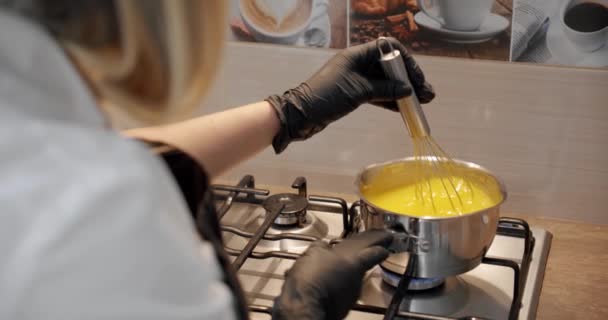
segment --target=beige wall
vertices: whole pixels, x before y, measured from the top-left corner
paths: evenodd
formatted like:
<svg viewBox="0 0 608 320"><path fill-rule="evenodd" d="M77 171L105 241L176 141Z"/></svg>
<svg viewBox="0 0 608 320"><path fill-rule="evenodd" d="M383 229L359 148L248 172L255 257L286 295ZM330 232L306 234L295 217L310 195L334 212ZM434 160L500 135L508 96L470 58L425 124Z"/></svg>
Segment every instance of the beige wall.
<svg viewBox="0 0 608 320"><path fill-rule="evenodd" d="M439 58L420 56L418 60L438 92L438 98L425 109L435 138L452 156L478 163L492 170L506 182L509 193L505 211L588 221L608 224L608 70L577 69ZM319 191L353 192L352 181L357 171L365 165L411 155L410 144L399 116L370 106L363 107L306 142L295 143L282 155L276 157L270 149L225 176L229 179L236 179L244 173L254 173L259 183L288 185L297 175L307 176L311 189ZM331 56L333 51L232 43L228 47L224 67L216 85L202 110L210 112L263 99L267 94L280 92L301 82Z"/></svg>

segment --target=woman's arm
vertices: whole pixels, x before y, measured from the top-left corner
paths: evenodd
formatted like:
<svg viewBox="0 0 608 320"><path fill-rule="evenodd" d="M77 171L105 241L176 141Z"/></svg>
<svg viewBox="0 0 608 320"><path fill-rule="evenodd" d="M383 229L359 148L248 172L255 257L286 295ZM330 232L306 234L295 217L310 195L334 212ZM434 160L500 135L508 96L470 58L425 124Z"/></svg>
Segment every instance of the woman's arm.
<svg viewBox="0 0 608 320"><path fill-rule="evenodd" d="M274 109L267 101L256 103L168 125L134 129L126 131L126 135L144 140L164 143L175 147L188 154L203 166L210 178L216 177L232 167L251 157L269 146L280 127L280 122Z"/></svg>
<svg viewBox="0 0 608 320"><path fill-rule="evenodd" d="M396 100L410 95L414 90L422 104L431 101L435 95L431 86L426 81L423 73L405 47L395 39L387 39L395 49L399 50L408 72L411 85L396 80L387 80L379 61L379 52L376 42L351 47L338 53L307 81L281 95L273 95L261 102L171 125L131 130L126 133L134 137L150 141L161 142L175 147L188 154L202 165L212 178L261 151L272 143L276 153L282 152L292 141L305 140L323 129L332 122L355 110L360 104L371 103L397 112Z"/></svg>

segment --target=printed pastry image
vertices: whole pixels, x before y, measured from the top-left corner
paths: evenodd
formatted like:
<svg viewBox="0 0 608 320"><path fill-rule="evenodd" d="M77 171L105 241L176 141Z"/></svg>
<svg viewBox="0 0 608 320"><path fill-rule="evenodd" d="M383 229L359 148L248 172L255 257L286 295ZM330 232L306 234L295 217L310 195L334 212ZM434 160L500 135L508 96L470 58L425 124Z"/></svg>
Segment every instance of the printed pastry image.
<svg viewBox="0 0 608 320"><path fill-rule="evenodd" d="M457 1L441 0L351 0L350 41L351 45L368 42L379 36L391 36L400 40L412 51L416 53L439 56L499 60L508 60L510 52L510 31L512 12L512 0L461 0Z"/></svg>
<svg viewBox="0 0 608 320"><path fill-rule="evenodd" d="M352 10L357 13L363 15L385 15L389 13L395 12L408 6L416 6L416 0L407 0L352 0Z"/></svg>

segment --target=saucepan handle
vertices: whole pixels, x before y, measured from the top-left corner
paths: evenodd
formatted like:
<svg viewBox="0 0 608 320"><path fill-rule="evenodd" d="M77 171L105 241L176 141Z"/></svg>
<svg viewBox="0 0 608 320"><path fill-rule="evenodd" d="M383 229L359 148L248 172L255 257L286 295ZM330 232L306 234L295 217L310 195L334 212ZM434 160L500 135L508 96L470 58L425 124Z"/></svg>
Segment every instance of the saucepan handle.
<svg viewBox="0 0 608 320"><path fill-rule="evenodd" d="M389 249L392 253L396 253L409 252L411 247L410 242L413 238L402 228L395 227L395 228L389 227L385 229L394 234L393 241L389 247Z"/></svg>
<svg viewBox="0 0 608 320"><path fill-rule="evenodd" d="M397 223L391 223L389 216L381 212L376 212L371 208L370 208L362 201L358 201L356 204L360 211L360 215L366 230L379 229L386 230L394 234L394 239L389 248L390 251L394 253L408 252L411 245L410 242L412 238L402 225Z"/></svg>

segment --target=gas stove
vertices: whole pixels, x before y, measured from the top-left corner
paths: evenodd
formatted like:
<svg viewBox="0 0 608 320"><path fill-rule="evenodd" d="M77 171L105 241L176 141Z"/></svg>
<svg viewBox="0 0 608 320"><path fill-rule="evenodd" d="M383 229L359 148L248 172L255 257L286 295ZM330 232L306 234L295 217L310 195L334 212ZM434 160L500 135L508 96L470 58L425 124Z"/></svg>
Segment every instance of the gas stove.
<svg viewBox="0 0 608 320"><path fill-rule="evenodd" d="M351 234L362 230L358 202L349 203L339 198L307 194L307 183L304 177L297 177L293 184L294 192L270 195L268 190L255 188L253 176L247 175L236 186L220 185L212 186L228 255L233 257L232 263L236 269L249 302L251 319L269 319L273 300L280 292L285 273L313 241L321 240L334 244ZM400 303L399 311L395 319L420 319L431 320L480 319L495 320L534 319L538 303L552 236L547 230L531 227L523 220L508 218L501 218L496 236L481 265L467 273L452 277L435 279L411 279L408 289ZM383 318L396 291L401 276L377 266L365 276L361 295L357 303L346 319L358 320Z"/></svg>

